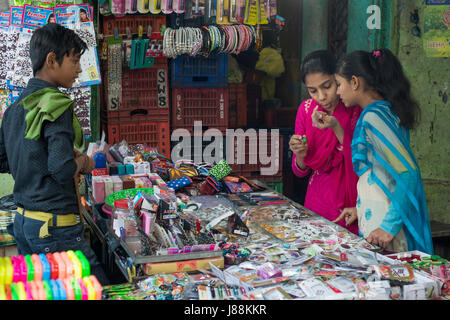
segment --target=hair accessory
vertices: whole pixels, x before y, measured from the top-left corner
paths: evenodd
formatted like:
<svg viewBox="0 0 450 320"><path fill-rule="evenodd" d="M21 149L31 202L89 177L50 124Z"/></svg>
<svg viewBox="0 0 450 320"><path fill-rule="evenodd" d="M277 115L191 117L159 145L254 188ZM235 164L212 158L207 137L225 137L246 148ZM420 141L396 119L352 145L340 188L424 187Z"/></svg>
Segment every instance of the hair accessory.
<svg viewBox="0 0 450 320"><path fill-rule="evenodd" d="M374 52L372 53L375 58L377 58L381 56L381 51L379 50L374 50L376 51L372 51Z"/></svg>
<svg viewBox="0 0 450 320"><path fill-rule="evenodd" d="M57 287L58 287L59 293L59 297L60 295L61 300L67 300L67 297L66 290L63 283L61 279L57 279L55 282Z"/></svg>
<svg viewBox="0 0 450 320"><path fill-rule="evenodd" d="M13 280L13 266L10 257L4 257L5 268L5 272L4 283L6 285L11 284Z"/></svg>

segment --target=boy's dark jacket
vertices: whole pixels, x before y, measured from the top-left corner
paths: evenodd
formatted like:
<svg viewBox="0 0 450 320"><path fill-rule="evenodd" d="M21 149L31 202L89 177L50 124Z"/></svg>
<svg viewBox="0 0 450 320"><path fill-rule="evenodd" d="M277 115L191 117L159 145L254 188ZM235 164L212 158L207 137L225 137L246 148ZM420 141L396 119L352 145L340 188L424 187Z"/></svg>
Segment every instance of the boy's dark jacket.
<svg viewBox="0 0 450 320"><path fill-rule="evenodd" d="M22 100L34 93L45 88L57 88L45 81L33 77L29 82L27 87L15 103L6 109L0 130L0 173L11 173L15 181L14 188L14 198L18 206L31 210L48 212L60 214L78 213L78 207L73 177L77 168L74 158L73 150L75 137L73 108L67 108L55 121L43 121L39 137L34 139L25 138L27 124L25 118L29 111L24 109Z"/></svg>

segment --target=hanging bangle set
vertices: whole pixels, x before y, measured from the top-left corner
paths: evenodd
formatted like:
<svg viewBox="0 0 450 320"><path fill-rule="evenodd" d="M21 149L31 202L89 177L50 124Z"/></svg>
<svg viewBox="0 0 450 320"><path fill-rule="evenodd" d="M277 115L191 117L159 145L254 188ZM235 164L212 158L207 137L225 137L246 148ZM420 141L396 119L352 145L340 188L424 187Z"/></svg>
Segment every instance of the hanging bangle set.
<svg viewBox="0 0 450 320"><path fill-rule="evenodd" d="M247 51L250 47L256 43L257 36L253 26L240 24L238 25L221 25L217 26L213 25L208 26L204 26L200 28L184 27L177 29L167 28L164 33L163 46L163 54L170 58L174 58L179 55L187 54L193 56L201 55L206 57L212 54L228 53L229 54L239 54L240 52Z"/></svg>

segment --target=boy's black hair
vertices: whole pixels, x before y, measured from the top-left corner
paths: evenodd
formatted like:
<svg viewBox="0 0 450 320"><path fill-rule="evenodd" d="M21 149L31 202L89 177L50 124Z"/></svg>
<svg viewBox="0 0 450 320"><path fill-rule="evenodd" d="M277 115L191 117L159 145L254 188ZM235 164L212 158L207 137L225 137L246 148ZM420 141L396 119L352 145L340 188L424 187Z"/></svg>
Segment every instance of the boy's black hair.
<svg viewBox="0 0 450 320"><path fill-rule="evenodd" d="M334 75L336 68L336 59L334 55L330 52L325 50L319 50L311 53L306 56L301 64L300 73L303 83L305 83L305 79L308 74L317 73L321 73L330 75Z"/></svg>
<svg viewBox="0 0 450 320"><path fill-rule="evenodd" d="M60 66L65 56L72 53L75 55L80 53L83 54L87 48L87 45L74 31L55 23L49 23L34 32L30 42L30 47L29 51L34 75L41 69L45 62L47 56L50 52L54 52L56 56L56 60Z"/></svg>
<svg viewBox="0 0 450 320"><path fill-rule="evenodd" d="M397 57L388 49L381 49L373 52L357 51L348 54L339 60L336 73L343 77L348 81L354 76L362 77L370 87L376 90L383 98L391 103L393 112L399 117L401 125L410 129L414 128L418 121L420 114L420 110L417 103L412 97L410 83L405 75L401 64Z"/></svg>

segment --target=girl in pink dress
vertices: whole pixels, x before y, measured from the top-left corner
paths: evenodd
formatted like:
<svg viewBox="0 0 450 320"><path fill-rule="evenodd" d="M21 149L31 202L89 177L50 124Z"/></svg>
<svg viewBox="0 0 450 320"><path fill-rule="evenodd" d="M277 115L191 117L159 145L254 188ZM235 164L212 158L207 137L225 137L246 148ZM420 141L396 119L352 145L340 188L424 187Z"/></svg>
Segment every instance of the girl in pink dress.
<svg viewBox="0 0 450 320"><path fill-rule="evenodd" d="M357 188L358 177L353 170L352 164L351 143L353 136L353 132L362 109L358 106L346 108L336 93L337 88L334 76L336 65L336 60L332 54L326 51L316 51L307 56L302 63L301 72L302 79L307 88L311 98L303 102L298 109L295 125L295 132L290 141L290 148L293 152L292 169L295 175L302 178L312 172L308 185L304 206L319 215L344 227L353 233L358 235L358 228L357 223L347 224L346 219L335 221L342 213L345 218L356 210Z"/></svg>

